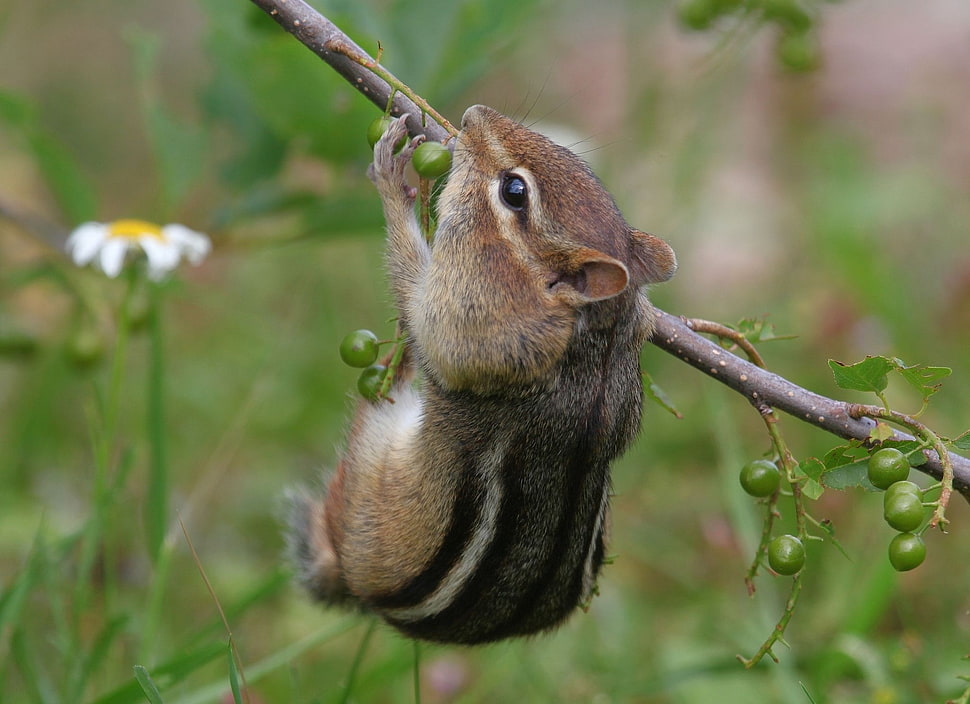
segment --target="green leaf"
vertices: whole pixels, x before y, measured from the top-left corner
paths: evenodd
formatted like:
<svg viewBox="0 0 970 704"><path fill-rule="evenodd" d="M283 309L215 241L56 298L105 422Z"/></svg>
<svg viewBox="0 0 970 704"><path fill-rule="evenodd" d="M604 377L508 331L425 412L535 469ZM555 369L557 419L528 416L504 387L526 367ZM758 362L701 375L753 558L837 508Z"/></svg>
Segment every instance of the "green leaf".
<svg viewBox="0 0 970 704"><path fill-rule="evenodd" d="M968 430L962 434L958 437L952 441L953 446L957 449L964 451L970 450L970 430Z"/></svg>
<svg viewBox="0 0 970 704"><path fill-rule="evenodd" d="M934 383L950 375L952 370L946 367L925 366L921 365L906 366L899 360L895 360L898 364L898 370L904 379L920 393L925 400L942 388L940 383Z"/></svg>
<svg viewBox="0 0 970 704"><path fill-rule="evenodd" d="M853 463L867 456L869 452L859 445L852 443L838 446L828 451L822 461L826 471L830 470L837 467Z"/></svg>
<svg viewBox="0 0 970 704"><path fill-rule="evenodd" d="M803 475L814 481L818 481L825 469L825 465L815 457L809 457L798 464L798 472Z"/></svg>
<svg viewBox="0 0 970 704"><path fill-rule="evenodd" d="M888 373L897 368L894 361L882 356L868 356L865 360L848 366L835 360L829 360L828 363L833 372L836 384L843 389L871 392L879 394L888 386Z"/></svg>
<svg viewBox="0 0 970 704"><path fill-rule="evenodd" d="M161 696L160 692L152 680L146 669L140 665L136 665L133 667L135 678L149 702L152 704L163 704L163 700Z"/></svg>
<svg viewBox="0 0 970 704"><path fill-rule="evenodd" d="M655 383L650 375L644 372L642 376L647 383L644 386L644 392L646 397L672 414L679 419L684 418L672 401L663 389Z"/></svg>
<svg viewBox="0 0 970 704"><path fill-rule="evenodd" d="M822 462L813 457L802 461L796 469L796 477L804 478L801 484L801 488L803 495L812 500L816 500L824 493L824 489L819 480L825 468Z"/></svg>
<svg viewBox="0 0 970 704"><path fill-rule="evenodd" d="M735 327L749 342L756 343L777 340L784 340L793 339L797 337L796 335L776 335L774 331L774 325L770 323L763 317L761 318L745 318L739 321Z"/></svg>
<svg viewBox="0 0 970 704"><path fill-rule="evenodd" d="M824 492L824 487L820 483L813 480L806 480L801 487L803 496L812 500L816 500L821 497Z"/></svg>
<svg viewBox="0 0 970 704"><path fill-rule="evenodd" d="M848 464L844 464L825 472L822 478L822 482L826 487L837 490L844 490L852 488L861 488L871 491L876 491L876 487L869 482L867 475L867 458Z"/></svg>

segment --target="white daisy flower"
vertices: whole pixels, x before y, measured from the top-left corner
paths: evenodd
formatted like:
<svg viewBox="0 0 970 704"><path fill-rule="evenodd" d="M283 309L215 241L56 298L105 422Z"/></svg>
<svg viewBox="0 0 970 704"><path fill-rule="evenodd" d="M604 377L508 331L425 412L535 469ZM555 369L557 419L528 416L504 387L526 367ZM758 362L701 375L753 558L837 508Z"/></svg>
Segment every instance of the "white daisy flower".
<svg viewBox="0 0 970 704"><path fill-rule="evenodd" d="M76 265L83 266L93 262L109 277L115 278L122 270L128 251L141 249L147 258L149 278L157 281L176 268L183 256L194 265L201 263L210 251L211 243L207 236L179 224L169 224L161 227L146 221L131 219L125 219L107 223L88 222L81 225L72 232L66 243L66 251Z"/></svg>

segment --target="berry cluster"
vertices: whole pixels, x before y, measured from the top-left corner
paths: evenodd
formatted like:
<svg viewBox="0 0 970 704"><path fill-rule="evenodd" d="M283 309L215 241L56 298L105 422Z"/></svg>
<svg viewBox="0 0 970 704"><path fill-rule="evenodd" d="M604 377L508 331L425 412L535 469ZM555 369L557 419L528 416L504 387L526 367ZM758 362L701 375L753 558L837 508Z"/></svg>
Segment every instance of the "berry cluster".
<svg viewBox="0 0 970 704"><path fill-rule="evenodd" d="M433 142L424 142L416 148L412 156L412 165L420 177L427 179L436 179L447 173L451 166L452 154L442 143L431 141ZM374 120L367 129L367 139L372 149L386 130L390 122L390 118L385 115ZM407 136L403 136L395 146L396 151L402 148L407 140Z"/></svg>
<svg viewBox="0 0 970 704"><path fill-rule="evenodd" d="M814 29L816 19L800 0L684 0L679 7L679 21L689 29L697 31L707 30L722 20L732 20L738 23L751 20L776 26L778 30L776 53L781 64L789 70L801 72L814 69L819 63L819 49Z"/></svg>
<svg viewBox="0 0 970 704"><path fill-rule="evenodd" d="M369 400L377 400L386 372L386 366L376 363L378 356L380 343L376 335L370 330L362 329L353 332L344 337L340 344L340 357L349 366L362 369L357 384L358 392L365 398Z"/></svg>
<svg viewBox="0 0 970 704"><path fill-rule="evenodd" d="M754 497L761 498L771 497L779 490L781 476L778 468L775 463L765 459L759 459L748 463L742 467L739 477L741 485L745 492ZM805 551L802 541L794 535L786 534L773 538L768 545L767 552L769 566L775 572L781 575L793 575L801 570L805 562Z"/></svg>
<svg viewBox="0 0 970 704"><path fill-rule="evenodd" d="M897 448L888 447L877 450L870 456L867 466L867 475L870 482L879 489L884 490L884 519L898 533L889 544L889 559L894 569L901 572L914 569L924 561L926 553L925 544L919 532L925 517L922 491L916 484L908 480L910 465L905 455Z"/></svg>

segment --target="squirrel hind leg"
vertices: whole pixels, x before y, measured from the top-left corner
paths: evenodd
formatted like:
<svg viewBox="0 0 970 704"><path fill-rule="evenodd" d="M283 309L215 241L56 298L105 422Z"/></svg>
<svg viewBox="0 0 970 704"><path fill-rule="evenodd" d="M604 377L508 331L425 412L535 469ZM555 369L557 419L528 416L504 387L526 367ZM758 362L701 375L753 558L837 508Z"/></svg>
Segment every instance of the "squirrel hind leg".
<svg viewBox="0 0 970 704"><path fill-rule="evenodd" d="M314 497L304 490L290 491L287 496L288 512L287 550L290 564L296 569L296 580L316 600L333 605L355 606L357 600L347 587L332 540L326 518L325 502L322 497Z"/></svg>

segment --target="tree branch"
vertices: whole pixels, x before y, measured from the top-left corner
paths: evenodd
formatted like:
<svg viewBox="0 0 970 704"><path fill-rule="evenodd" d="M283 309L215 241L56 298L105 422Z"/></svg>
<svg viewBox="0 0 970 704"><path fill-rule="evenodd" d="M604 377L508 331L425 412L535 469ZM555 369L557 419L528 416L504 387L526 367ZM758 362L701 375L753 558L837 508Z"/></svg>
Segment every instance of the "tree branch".
<svg viewBox="0 0 970 704"><path fill-rule="evenodd" d="M736 356L691 329L682 318L658 310L655 332L650 342L740 393L763 414L777 409L844 439L867 441L875 422L867 418L856 419L849 413L854 404L834 400L811 392ZM251 0L290 33L332 67L353 86L384 111L392 90L391 86L362 64L376 62L334 25L302 0ZM407 122L412 135L423 133L430 139L444 142L449 136L445 129L432 122L421 128L423 110L404 95L396 93L391 115L409 114L416 118ZM954 488L970 502L970 459L949 452L954 471ZM943 471L938 454L925 449L926 462L917 469L939 479ZM894 430L897 440L913 440L912 436Z"/></svg>
<svg viewBox="0 0 970 704"><path fill-rule="evenodd" d="M362 65L368 62L377 66L376 61L355 43L335 25L302 0L251 0L259 7L272 17L282 28L291 34L341 75L356 89L383 111L393 90L390 84ZM422 124L422 110L416 103L400 92L395 92L390 115L397 117L406 114L413 116L407 123L411 137L423 133L429 140L446 142L451 136L445 128L433 121Z"/></svg>
<svg viewBox="0 0 970 704"><path fill-rule="evenodd" d="M761 368L731 353L694 331L684 319L658 310L655 331L650 342L741 394L761 412L777 409L844 439L867 441L876 423L868 418L853 418L852 409L858 405L831 399L811 392L771 372ZM954 488L970 501L970 460L954 453L949 453L954 471ZM942 478L943 470L938 454L930 450L924 450L927 462L918 469L938 479ZM914 440L913 436L894 430L894 440Z"/></svg>

